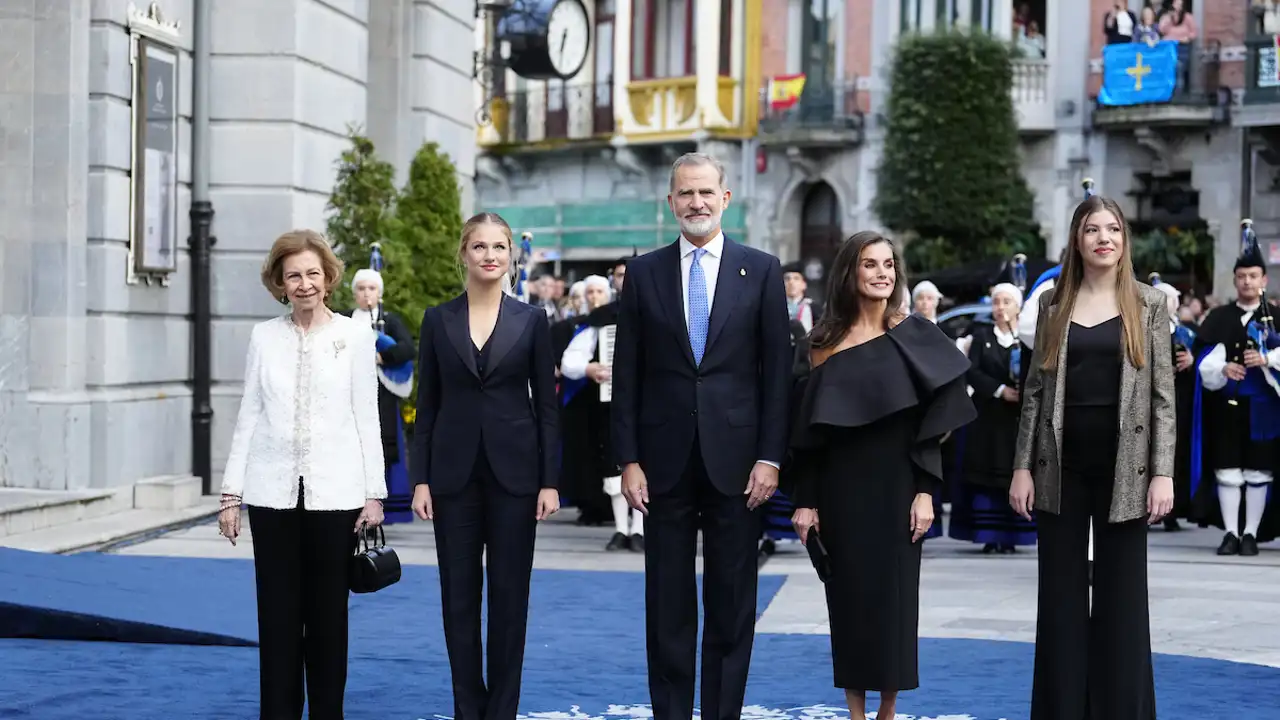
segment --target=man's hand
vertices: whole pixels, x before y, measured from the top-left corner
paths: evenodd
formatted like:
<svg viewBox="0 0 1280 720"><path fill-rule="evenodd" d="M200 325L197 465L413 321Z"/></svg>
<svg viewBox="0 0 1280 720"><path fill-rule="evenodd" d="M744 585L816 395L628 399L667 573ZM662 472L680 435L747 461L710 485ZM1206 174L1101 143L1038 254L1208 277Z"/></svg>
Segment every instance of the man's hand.
<svg viewBox="0 0 1280 720"><path fill-rule="evenodd" d="M765 503L776 491L778 484L778 469L766 463L757 462L752 469L744 495L748 496L747 505L749 509L754 509Z"/></svg>
<svg viewBox="0 0 1280 720"><path fill-rule="evenodd" d="M586 370L586 375L593 381L599 384L611 380L611 367L597 362L592 362L587 365Z"/></svg>
<svg viewBox="0 0 1280 720"><path fill-rule="evenodd" d="M1242 381L1246 376L1246 369L1243 365L1229 362L1225 365L1224 372L1225 375L1228 379L1236 381Z"/></svg>
<svg viewBox="0 0 1280 720"><path fill-rule="evenodd" d="M1185 350L1179 350L1175 355L1175 369L1178 373L1184 371L1191 367L1194 362L1194 358L1192 357L1191 353Z"/></svg>
<svg viewBox="0 0 1280 720"><path fill-rule="evenodd" d="M630 463L623 467L622 476L622 493L631 508L640 511L643 515L648 516L647 505L649 498L647 487L647 480L644 472L638 463Z"/></svg>
<svg viewBox="0 0 1280 720"><path fill-rule="evenodd" d="M1018 389L1005 386L1001 391L1001 397L1004 401L1012 403L1018 403L1020 400L1020 395Z"/></svg>
<svg viewBox="0 0 1280 720"><path fill-rule="evenodd" d="M1265 356L1253 349L1247 349L1243 355L1243 363L1246 368L1264 367L1267 363Z"/></svg>

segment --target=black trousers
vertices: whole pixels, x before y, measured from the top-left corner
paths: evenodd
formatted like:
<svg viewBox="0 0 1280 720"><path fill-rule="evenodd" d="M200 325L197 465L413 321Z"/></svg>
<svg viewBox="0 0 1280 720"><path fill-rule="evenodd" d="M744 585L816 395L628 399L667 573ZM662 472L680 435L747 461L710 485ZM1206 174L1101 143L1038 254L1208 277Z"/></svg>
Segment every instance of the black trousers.
<svg viewBox="0 0 1280 720"><path fill-rule="evenodd" d="M250 506L248 512L254 552L259 631L261 720L292 720L302 717L304 705L304 679L310 719L342 719L348 657L349 559L356 546L355 524L362 510L320 511L303 509L301 486L296 509L282 510Z"/></svg>
<svg viewBox="0 0 1280 720"><path fill-rule="evenodd" d="M1155 720L1156 716L1149 622L1147 575L1147 527L1145 518L1122 523L1108 523L1115 469L1106 468L1087 474L1063 468L1060 514L1037 513L1039 580L1037 630L1031 720ZM1092 610L1090 604L1088 549L1090 518L1093 522L1094 544Z"/></svg>
<svg viewBox="0 0 1280 720"><path fill-rule="evenodd" d="M699 528L703 539L703 602L706 627L703 634L701 668L701 717L705 720L736 720L741 717L753 643L757 593L757 551L762 511L749 511L745 494L724 495L711 484L701 457L699 443L695 441L688 465L680 481L668 492L651 496L645 526L646 634L649 683L654 720L688 720L693 716L698 624L696 562Z"/></svg>
<svg viewBox="0 0 1280 720"><path fill-rule="evenodd" d="M454 697L454 720L512 720L516 717L520 694L536 528L537 495L513 496L499 484L481 446L470 479L459 493L433 497L434 527L442 596L443 623ZM481 647L481 602L486 569L488 584L487 656ZM487 657L488 687L483 668Z"/></svg>

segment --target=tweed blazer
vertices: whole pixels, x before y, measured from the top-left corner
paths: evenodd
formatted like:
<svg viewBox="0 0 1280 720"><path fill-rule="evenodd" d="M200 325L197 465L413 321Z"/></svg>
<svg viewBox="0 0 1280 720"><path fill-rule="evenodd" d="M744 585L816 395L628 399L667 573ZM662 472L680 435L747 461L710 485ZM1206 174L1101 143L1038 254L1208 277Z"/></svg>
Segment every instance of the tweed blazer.
<svg viewBox="0 0 1280 720"><path fill-rule="evenodd" d="M1143 306L1141 334L1145 341L1145 367L1137 369L1126 358L1123 364L1119 402L1119 440L1115 468L1115 482L1108 520L1114 524L1147 516L1147 493L1150 476L1174 476L1176 433L1175 389L1166 295L1148 285L1138 283ZM1042 370L1041 343L1037 342L1023 392L1021 413L1013 468L1031 470L1035 486L1035 509L1058 515L1061 505L1061 467L1062 447L1068 324L1062 337L1055 371ZM1048 328L1047 314L1054 311L1051 292L1039 297L1040 328Z"/></svg>

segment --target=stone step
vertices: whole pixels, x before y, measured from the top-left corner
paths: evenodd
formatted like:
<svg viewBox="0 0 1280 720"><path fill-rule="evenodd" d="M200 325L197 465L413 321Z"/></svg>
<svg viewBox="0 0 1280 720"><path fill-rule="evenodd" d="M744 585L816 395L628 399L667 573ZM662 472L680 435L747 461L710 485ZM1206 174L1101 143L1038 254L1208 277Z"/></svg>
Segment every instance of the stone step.
<svg viewBox="0 0 1280 720"><path fill-rule="evenodd" d="M107 516L132 509L134 504L133 487L111 489L60 491L0 488L0 538L69 525Z"/></svg>
<svg viewBox="0 0 1280 720"><path fill-rule="evenodd" d="M176 510L196 505L201 502L203 488L201 478L189 475L174 475L145 479L135 484L133 490L133 508L141 510Z"/></svg>
<svg viewBox="0 0 1280 720"><path fill-rule="evenodd" d="M132 539L148 537L215 517L219 507L220 498L216 496L200 497L193 506L176 509L131 509L62 526L52 527L0 538L0 546L31 551L54 553L70 553L100 549L104 545L121 543Z"/></svg>

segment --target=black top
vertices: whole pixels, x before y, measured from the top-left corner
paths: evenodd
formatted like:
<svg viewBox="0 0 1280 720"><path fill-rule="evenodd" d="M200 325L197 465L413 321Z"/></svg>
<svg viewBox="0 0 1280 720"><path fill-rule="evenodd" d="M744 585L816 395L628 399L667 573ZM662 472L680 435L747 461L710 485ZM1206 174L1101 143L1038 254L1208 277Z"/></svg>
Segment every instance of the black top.
<svg viewBox="0 0 1280 720"><path fill-rule="evenodd" d="M1065 405L1069 407L1076 406L1118 406L1123 358L1121 325L1119 315L1089 328L1072 321L1069 331L1066 364L1066 378Z"/></svg>

